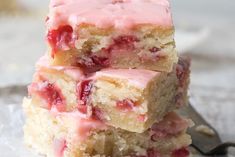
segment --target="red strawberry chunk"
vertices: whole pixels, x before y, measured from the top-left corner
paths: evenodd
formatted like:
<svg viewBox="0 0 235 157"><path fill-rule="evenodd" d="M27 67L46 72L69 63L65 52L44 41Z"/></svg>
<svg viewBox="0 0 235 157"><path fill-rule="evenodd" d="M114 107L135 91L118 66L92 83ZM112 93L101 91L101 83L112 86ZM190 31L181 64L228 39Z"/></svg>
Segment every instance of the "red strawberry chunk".
<svg viewBox="0 0 235 157"><path fill-rule="evenodd" d="M146 116L145 114L142 114L137 117L137 118L139 122L145 122L147 117Z"/></svg>
<svg viewBox="0 0 235 157"><path fill-rule="evenodd" d="M54 84L47 82L49 81L43 81L45 82L37 83L32 83L29 87L29 92L31 95L35 94L37 95L47 102L47 108L50 109L53 107L55 107L59 110L57 111L64 111L66 107L65 104L65 99L60 89Z"/></svg>
<svg viewBox="0 0 235 157"><path fill-rule="evenodd" d="M92 85L93 87L92 82L92 80L85 80L81 82L78 86L78 99L81 100L81 105L86 105L84 106L88 105L89 97L91 93Z"/></svg>
<svg viewBox="0 0 235 157"><path fill-rule="evenodd" d="M86 59L78 57L76 60L77 64L75 65L78 66L82 67L85 71L85 73L90 73L100 70L100 69L109 67L110 63L110 62L108 57L94 56L88 56L90 57Z"/></svg>
<svg viewBox="0 0 235 157"><path fill-rule="evenodd" d="M101 111L102 110L96 107L93 107L92 110L92 117L96 120L104 121L105 120L103 112Z"/></svg>
<svg viewBox="0 0 235 157"><path fill-rule="evenodd" d="M88 110L87 106L81 105L79 104L77 107L78 111L84 114L87 114L87 110Z"/></svg>
<svg viewBox="0 0 235 157"><path fill-rule="evenodd" d="M157 151L153 149L148 149L147 152L147 157L160 157L160 153Z"/></svg>
<svg viewBox="0 0 235 157"><path fill-rule="evenodd" d="M113 39L113 44L112 44L105 50L109 53L113 51L128 50L134 50L135 48L135 43L139 41L139 40L136 36L130 35L121 35L123 36L118 36L118 37Z"/></svg>
<svg viewBox="0 0 235 157"><path fill-rule="evenodd" d="M91 56L93 57L91 57L94 64L95 65L97 65L103 67L107 67L109 64L109 59L105 57Z"/></svg>
<svg viewBox="0 0 235 157"><path fill-rule="evenodd" d="M189 150L187 149L189 148L184 148L186 147L179 149L172 152L172 157L188 157L190 154Z"/></svg>
<svg viewBox="0 0 235 157"><path fill-rule="evenodd" d="M179 59L176 69L177 79L178 77L179 81L181 87L184 86L185 82L187 79L187 75L189 75L190 71L189 69L190 65L190 59L186 58L187 59L183 58L179 58Z"/></svg>
<svg viewBox="0 0 235 157"><path fill-rule="evenodd" d="M158 52L162 49L156 47L154 47L148 50L152 53L154 53Z"/></svg>
<svg viewBox="0 0 235 157"><path fill-rule="evenodd" d="M128 44L133 44L135 42L139 41L137 38L137 37L129 35L123 35L118 37L114 39L113 39L115 44L119 46L125 45Z"/></svg>
<svg viewBox="0 0 235 157"><path fill-rule="evenodd" d="M47 39L49 43L52 48L52 56L53 58L56 52L56 51L62 49L62 50L67 49L69 49L69 47L73 47L76 37L74 37L73 32L73 28L71 26L67 25L64 26L60 26L57 30L50 30L47 35Z"/></svg>
<svg viewBox="0 0 235 157"><path fill-rule="evenodd" d="M134 101L133 101L129 99L124 99L126 100L118 101L117 101L116 106L119 110L126 111L124 112L130 111L136 106Z"/></svg>
<svg viewBox="0 0 235 157"><path fill-rule="evenodd" d="M147 148L146 155L131 155L131 157L161 157L161 154L156 150L152 148L149 148L148 150Z"/></svg>

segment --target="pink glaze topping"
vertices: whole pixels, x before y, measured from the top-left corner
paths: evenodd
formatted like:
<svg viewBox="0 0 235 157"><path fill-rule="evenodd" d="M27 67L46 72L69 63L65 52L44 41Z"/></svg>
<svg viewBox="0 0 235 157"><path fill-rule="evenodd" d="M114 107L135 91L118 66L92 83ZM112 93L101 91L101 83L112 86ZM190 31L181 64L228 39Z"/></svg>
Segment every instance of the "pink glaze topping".
<svg viewBox="0 0 235 157"><path fill-rule="evenodd" d="M123 79L129 83L134 85L140 88L142 88L144 89L153 78L159 76L160 74L160 72L150 71L151 70L133 69L104 69L104 70L97 72L96 73L95 78L98 79L104 77L110 77L114 79Z"/></svg>
<svg viewBox="0 0 235 157"><path fill-rule="evenodd" d="M55 139L53 143L55 157L63 157L64 156L64 152L67 147L66 144L66 140L64 139Z"/></svg>
<svg viewBox="0 0 235 157"><path fill-rule="evenodd" d="M91 131L98 130L104 130L106 129L106 125L101 121L96 119L91 118L89 119L80 119L80 121L78 123L78 134L81 141L82 139L82 141L86 139L91 133Z"/></svg>
<svg viewBox="0 0 235 157"><path fill-rule="evenodd" d="M50 65L50 63L49 59L47 55L45 55L39 59L36 64L37 71L40 73L42 70L42 72L44 71L53 70L60 71L69 76L73 79L76 80L81 80L85 78L85 76L83 72L79 67L65 66L54 66Z"/></svg>
<svg viewBox="0 0 235 157"><path fill-rule="evenodd" d="M85 23L94 25L101 28L113 27L119 29L123 29L130 28L133 26L141 24L151 24L163 27L172 27L172 16L170 10L170 6L168 0L88 0L51 0L50 6L50 10L47 21L47 24L50 30L59 28L59 26L65 25L69 25L74 28L79 25Z"/></svg>
<svg viewBox="0 0 235 157"><path fill-rule="evenodd" d="M50 112L53 116L67 118L71 121L73 121L75 126L76 126L75 128L76 130L74 131L78 134L77 135L78 140L82 142L83 141L87 139L92 132L93 131L98 131L105 130L107 129L107 125L106 127L105 123L98 119L97 118L89 117L85 114L79 111L69 112L61 112L56 109L57 108L52 108L50 111Z"/></svg>

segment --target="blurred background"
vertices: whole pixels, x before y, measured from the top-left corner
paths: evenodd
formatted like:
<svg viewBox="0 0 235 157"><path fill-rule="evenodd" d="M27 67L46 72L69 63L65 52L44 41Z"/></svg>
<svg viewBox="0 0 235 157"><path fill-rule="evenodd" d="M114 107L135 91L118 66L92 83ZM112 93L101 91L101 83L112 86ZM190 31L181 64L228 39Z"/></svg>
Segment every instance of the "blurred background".
<svg viewBox="0 0 235 157"><path fill-rule="evenodd" d="M192 57L192 73L190 91L192 103L197 110L219 131L224 141L231 140L235 141L235 1L231 0L172 0L172 8L176 30L176 42L179 53L188 55ZM45 53L46 49L46 44L44 40L45 30L45 24L44 26L45 17L48 11L48 1L34 0L0 0L0 97L5 100L0 100L0 105L4 104L10 97L6 91L10 94L18 90L19 87L25 87L31 80L34 70L34 65L37 59ZM24 93L14 101L19 103ZM9 87L17 87L12 89ZM1 132L1 124L0 126L0 134Z"/></svg>

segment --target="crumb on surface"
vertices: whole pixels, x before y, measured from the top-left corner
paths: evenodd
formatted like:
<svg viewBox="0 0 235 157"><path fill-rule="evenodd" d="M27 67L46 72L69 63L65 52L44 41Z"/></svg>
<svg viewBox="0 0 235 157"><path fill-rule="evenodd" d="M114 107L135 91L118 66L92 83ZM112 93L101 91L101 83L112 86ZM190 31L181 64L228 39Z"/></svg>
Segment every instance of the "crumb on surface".
<svg viewBox="0 0 235 157"><path fill-rule="evenodd" d="M210 136L214 136L215 134L215 133L212 129L205 125L200 125L196 127L195 130L200 133Z"/></svg>

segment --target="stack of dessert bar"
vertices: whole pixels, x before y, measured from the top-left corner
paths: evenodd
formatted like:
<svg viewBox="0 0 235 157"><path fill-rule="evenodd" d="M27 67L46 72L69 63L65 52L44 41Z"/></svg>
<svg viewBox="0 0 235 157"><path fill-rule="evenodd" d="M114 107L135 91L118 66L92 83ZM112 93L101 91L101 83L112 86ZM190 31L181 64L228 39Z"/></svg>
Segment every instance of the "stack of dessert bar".
<svg viewBox="0 0 235 157"><path fill-rule="evenodd" d="M26 123L24 128L26 144L47 157L189 157L188 147L191 142L191 138L186 132L187 128L191 125L191 121L179 115L176 110L186 105L190 70L190 61L186 58L178 57L175 49L174 36L174 28L168 0L51 0L49 14L46 20L47 30L47 40L49 47L48 52L36 63L36 71L32 82L29 86L29 97L24 99L23 105L26 116Z"/></svg>

